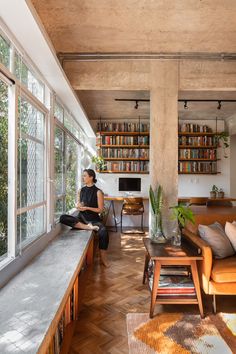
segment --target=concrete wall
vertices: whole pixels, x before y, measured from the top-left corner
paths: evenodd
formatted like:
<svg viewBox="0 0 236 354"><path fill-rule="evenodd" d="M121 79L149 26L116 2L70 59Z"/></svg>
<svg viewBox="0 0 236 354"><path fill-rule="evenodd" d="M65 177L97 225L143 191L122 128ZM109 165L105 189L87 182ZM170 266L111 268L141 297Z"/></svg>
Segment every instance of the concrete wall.
<svg viewBox="0 0 236 354"><path fill-rule="evenodd" d="M235 198L236 198L236 134L230 137L230 148L231 152L230 169L230 195Z"/></svg>

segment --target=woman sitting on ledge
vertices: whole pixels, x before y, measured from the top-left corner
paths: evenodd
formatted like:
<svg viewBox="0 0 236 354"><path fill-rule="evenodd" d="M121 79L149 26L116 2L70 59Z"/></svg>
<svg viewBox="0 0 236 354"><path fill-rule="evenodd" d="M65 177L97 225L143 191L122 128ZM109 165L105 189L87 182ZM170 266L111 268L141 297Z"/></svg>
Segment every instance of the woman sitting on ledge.
<svg viewBox="0 0 236 354"><path fill-rule="evenodd" d="M60 222L65 225L70 226L74 229L93 230L98 231L99 241L99 245L101 261L104 266L108 266L107 257L106 257L109 240L109 236L107 231L105 227L102 223L99 214L103 211L104 207L104 199L103 192L98 188L94 185L97 181L95 172L91 169L85 169L83 172L83 179L85 186L80 190L79 195L79 200L77 206L79 213L77 217L70 215L62 215L60 218Z"/></svg>

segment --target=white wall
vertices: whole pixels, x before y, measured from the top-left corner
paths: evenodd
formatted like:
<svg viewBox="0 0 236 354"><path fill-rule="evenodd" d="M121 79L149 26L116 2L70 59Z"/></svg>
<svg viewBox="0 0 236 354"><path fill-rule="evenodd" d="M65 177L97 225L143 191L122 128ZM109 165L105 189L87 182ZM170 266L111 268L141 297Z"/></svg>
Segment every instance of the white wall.
<svg viewBox="0 0 236 354"><path fill-rule="evenodd" d="M230 187L230 175L231 157L230 159L231 151L231 142L230 147L227 151L228 158L224 158L223 153L223 148L217 148L217 155L220 160L217 163L218 170L221 174L213 175L179 175L178 192L178 196L209 196L209 192L213 184L224 190L226 196L231 194ZM182 123L190 123L202 125L207 125L215 131L215 121L210 120L198 121L194 121L179 121ZM224 121L220 120L222 121L218 121L218 127L217 131L220 132L224 130Z"/></svg>

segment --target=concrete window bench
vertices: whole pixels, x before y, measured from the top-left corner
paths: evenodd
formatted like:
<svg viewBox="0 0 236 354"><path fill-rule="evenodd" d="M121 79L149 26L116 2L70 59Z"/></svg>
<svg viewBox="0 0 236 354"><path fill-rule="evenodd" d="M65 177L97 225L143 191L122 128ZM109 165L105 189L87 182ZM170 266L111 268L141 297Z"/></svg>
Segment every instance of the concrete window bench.
<svg viewBox="0 0 236 354"><path fill-rule="evenodd" d="M75 321L78 317L79 308L87 274L92 265L93 255L93 235L91 231L77 231L71 230L60 235L51 242L44 251L37 256L29 265L18 274L4 287L0 291L0 353L4 354L13 353L48 354L67 353L75 325Z"/></svg>

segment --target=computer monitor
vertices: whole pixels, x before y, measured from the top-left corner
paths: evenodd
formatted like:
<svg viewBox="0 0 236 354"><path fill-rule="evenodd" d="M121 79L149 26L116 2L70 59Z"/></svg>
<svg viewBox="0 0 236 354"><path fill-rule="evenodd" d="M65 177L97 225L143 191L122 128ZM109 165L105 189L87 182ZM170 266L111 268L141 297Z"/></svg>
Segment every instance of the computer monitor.
<svg viewBox="0 0 236 354"><path fill-rule="evenodd" d="M119 191L130 192L137 191L135 192L140 192L141 190L141 178L119 178L119 183L118 187Z"/></svg>

